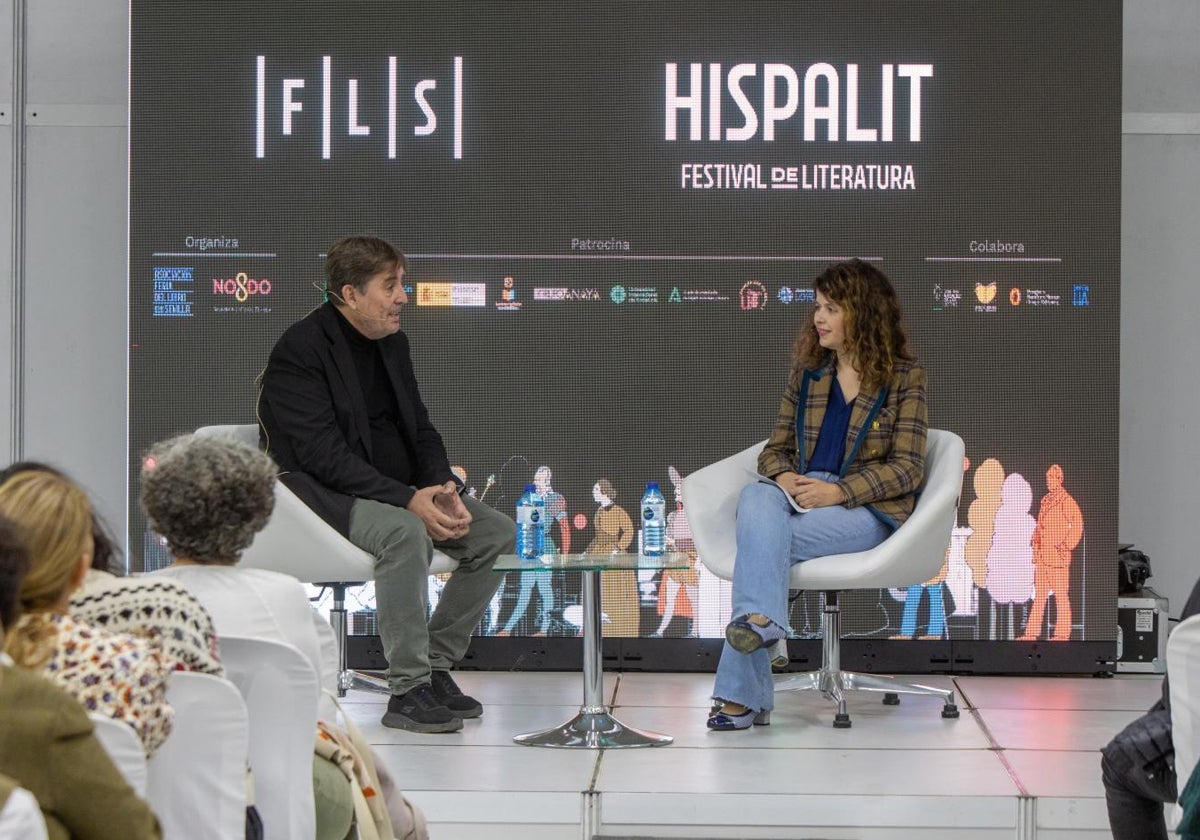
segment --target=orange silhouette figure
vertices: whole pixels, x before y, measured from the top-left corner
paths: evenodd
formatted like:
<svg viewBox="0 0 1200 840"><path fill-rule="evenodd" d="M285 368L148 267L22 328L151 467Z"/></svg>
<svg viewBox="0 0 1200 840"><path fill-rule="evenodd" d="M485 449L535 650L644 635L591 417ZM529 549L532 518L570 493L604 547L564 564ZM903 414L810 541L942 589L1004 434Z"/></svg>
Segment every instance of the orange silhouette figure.
<svg viewBox="0 0 1200 840"><path fill-rule="evenodd" d="M1034 602L1021 641L1034 641L1039 637L1048 596L1053 591L1056 600L1057 614L1052 640L1057 641L1069 640L1072 627L1072 611L1069 598L1070 570L1074 550L1083 537L1083 518L1078 504L1063 486L1063 469L1055 463L1046 472L1047 493L1041 500L1036 526L1031 540L1034 551Z"/></svg>

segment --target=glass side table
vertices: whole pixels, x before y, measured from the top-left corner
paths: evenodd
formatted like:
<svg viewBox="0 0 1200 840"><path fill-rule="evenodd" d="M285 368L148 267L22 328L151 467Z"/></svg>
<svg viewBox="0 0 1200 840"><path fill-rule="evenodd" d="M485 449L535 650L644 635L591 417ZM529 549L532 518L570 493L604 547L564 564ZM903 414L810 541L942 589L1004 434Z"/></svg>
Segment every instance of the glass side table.
<svg viewBox="0 0 1200 840"><path fill-rule="evenodd" d="M672 744L672 736L634 729L623 724L610 713L603 703L602 624L600 572L614 570L677 569L690 567L690 556L686 553L671 552L655 557L623 553L600 555L583 554L547 555L539 559L527 559L514 555L501 555L493 566L495 572L522 571L582 571L583 622L583 703L577 715L562 725L542 731L515 736L514 741L523 745L568 748L616 748L658 746Z"/></svg>

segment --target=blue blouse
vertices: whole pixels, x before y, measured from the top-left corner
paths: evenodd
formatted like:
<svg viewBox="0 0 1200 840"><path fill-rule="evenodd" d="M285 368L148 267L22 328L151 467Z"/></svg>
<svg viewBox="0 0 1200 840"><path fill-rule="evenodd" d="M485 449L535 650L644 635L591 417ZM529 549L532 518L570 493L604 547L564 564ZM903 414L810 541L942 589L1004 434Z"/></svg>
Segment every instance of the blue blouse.
<svg viewBox="0 0 1200 840"><path fill-rule="evenodd" d="M846 439L854 401L846 401L835 375L815 449L807 467L809 472L820 471L841 475L842 464L845 457Z"/></svg>

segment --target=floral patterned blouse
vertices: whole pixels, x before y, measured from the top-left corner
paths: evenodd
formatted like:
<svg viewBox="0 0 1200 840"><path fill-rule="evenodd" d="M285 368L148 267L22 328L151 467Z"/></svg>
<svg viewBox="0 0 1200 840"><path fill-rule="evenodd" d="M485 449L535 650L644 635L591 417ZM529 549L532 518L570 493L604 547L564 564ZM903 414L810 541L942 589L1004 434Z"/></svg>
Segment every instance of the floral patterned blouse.
<svg viewBox="0 0 1200 840"><path fill-rule="evenodd" d="M173 711L166 700L167 677L171 669L156 641L102 631L63 615L54 615L52 619L59 631L54 654L44 667L44 673L51 681L75 697L89 713L95 712L128 723L138 735L148 756L165 741L171 730Z"/></svg>
<svg viewBox="0 0 1200 840"><path fill-rule="evenodd" d="M209 614L198 600L180 584L172 580L141 576L121 577L92 569L87 574L83 586L71 595L69 614L78 621L112 634L126 634L159 641L168 666L176 670L188 670L225 676L219 661L217 637Z"/></svg>

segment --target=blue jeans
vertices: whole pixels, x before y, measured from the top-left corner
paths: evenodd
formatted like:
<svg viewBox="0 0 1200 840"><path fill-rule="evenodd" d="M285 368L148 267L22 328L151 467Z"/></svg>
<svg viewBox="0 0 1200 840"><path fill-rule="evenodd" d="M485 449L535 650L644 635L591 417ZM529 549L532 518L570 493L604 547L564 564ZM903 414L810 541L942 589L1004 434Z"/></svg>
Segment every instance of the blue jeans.
<svg viewBox="0 0 1200 840"><path fill-rule="evenodd" d="M915 635L917 617L922 591L928 591L930 604L928 625L926 636L941 637L945 631L945 610L942 584L930 585L916 584L908 587L901 623L900 634L910 636Z"/></svg>
<svg viewBox="0 0 1200 840"><path fill-rule="evenodd" d="M511 633L518 622L523 617L531 602L533 588L536 584L541 601L541 618L538 632L547 633L551 618L550 612L554 606L553 588L550 571L526 571L519 573L520 588L517 603L503 629L504 633Z"/></svg>
<svg viewBox="0 0 1200 840"><path fill-rule="evenodd" d="M744 487L739 499L736 528L737 546L732 595L732 616L761 613L782 626L788 626L788 596L790 568L793 564L821 556L864 551L879 545L892 531L865 507L849 509L842 506L819 507L802 514L795 512L781 489L758 481ZM725 643L716 675L714 698L747 706L756 711L774 708L773 684L767 648L748 654L738 652ZM833 482L837 477L829 473L809 472L808 476Z"/></svg>

